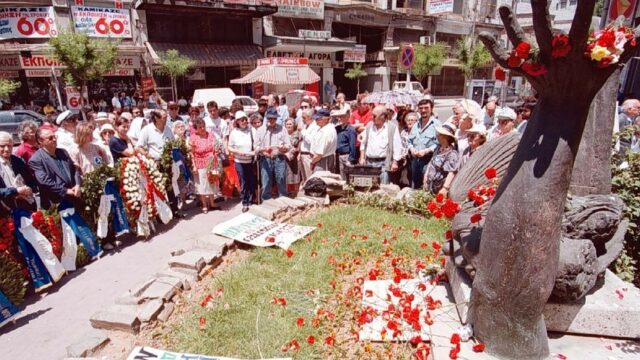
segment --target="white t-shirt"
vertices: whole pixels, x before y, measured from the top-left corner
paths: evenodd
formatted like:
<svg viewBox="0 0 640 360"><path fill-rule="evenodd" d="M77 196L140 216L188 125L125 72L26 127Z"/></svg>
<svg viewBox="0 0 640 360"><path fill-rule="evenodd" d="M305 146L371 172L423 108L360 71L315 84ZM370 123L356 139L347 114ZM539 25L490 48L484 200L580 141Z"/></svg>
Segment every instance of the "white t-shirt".
<svg viewBox="0 0 640 360"><path fill-rule="evenodd" d="M137 145L138 146L147 150L150 157L156 160L160 159L166 141L175 139L172 130L166 124L162 133L153 123L150 123L141 130Z"/></svg>
<svg viewBox="0 0 640 360"><path fill-rule="evenodd" d="M130 127L127 133L127 136L131 141L134 146L136 146L140 135L141 130L146 126L147 122L143 117L137 117L132 120Z"/></svg>
<svg viewBox="0 0 640 360"><path fill-rule="evenodd" d="M321 128L320 128L312 139L310 152L315 155L321 155L322 157L326 157L335 154L337 146L337 133L335 128L332 124L328 124Z"/></svg>
<svg viewBox="0 0 640 360"><path fill-rule="evenodd" d="M311 148L311 144L314 137L320 128L313 120L305 129L301 130L301 134L302 140L300 143L300 152L310 152Z"/></svg>
<svg viewBox="0 0 640 360"><path fill-rule="evenodd" d="M218 139L222 139L229 135L228 125L226 121L219 117L215 119L213 119L209 116L204 117L206 130L216 135Z"/></svg>
<svg viewBox="0 0 640 360"><path fill-rule="evenodd" d="M57 137L57 147L64 149L69 153L74 152L78 145L75 143L74 136L72 133L61 127L57 129L55 134Z"/></svg>
<svg viewBox="0 0 640 360"><path fill-rule="evenodd" d="M245 129L236 128L232 130L229 136L228 148L233 149L246 153L250 152L254 150L254 143L252 139L255 139L255 131L256 130L249 126ZM251 163L254 156L246 156L234 154L234 161L240 163Z"/></svg>
<svg viewBox="0 0 640 360"><path fill-rule="evenodd" d="M116 108L121 108L122 106L118 98L114 96L111 101L113 107Z"/></svg>

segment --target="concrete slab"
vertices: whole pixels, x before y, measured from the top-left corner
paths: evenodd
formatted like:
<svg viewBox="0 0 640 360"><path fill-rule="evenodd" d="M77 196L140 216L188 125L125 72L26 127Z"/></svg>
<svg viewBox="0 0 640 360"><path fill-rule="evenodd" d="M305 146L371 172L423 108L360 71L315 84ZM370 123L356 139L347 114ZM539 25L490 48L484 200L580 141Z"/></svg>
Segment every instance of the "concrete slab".
<svg viewBox="0 0 640 360"><path fill-rule="evenodd" d="M278 198L282 201L287 204L290 208L303 209L305 208L306 204L305 202L294 198L284 197L280 198Z"/></svg>
<svg viewBox="0 0 640 360"><path fill-rule="evenodd" d="M170 258L168 263L171 268L178 268L189 269L199 271L205 266L205 261L202 255L191 252L187 252L181 255Z"/></svg>
<svg viewBox="0 0 640 360"><path fill-rule="evenodd" d="M198 256L202 256L206 264L210 264L216 260L217 259L222 257L222 252L213 250L205 249L193 249L188 252L195 254L193 255Z"/></svg>
<svg viewBox="0 0 640 360"><path fill-rule="evenodd" d="M455 266L452 261L447 261L445 265L446 274L450 284L451 284L450 288L454 299L455 299L455 306L461 321L463 324L467 324L468 305L471 293L471 280L464 270Z"/></svg>
<svg viewBox="0 0 640 360"><path fill-rule="evenodd" d="M166 322L174 311L175 305L172 303L166 303L162 311L158 314L157 319L158 320L162 322Z"/></svg>
<svg viewBox="0 0 640 360"><path fill-rule="evenodd" d="M98 351L107 344L110 340L106 332L99 330L93 329L74 342L70 345L66 347L67 356L71 358L77 358L86 357L91 355Z"/></svg>
<svg viewBox="0 0 640 360"><path fill-rule="evenodd" d="M137 317L138 307L121 305L114 305L104 310L100 310L93 314L90 319L90 323L95 329L114 330L127 332L135 334L139 331L140 323L139 319Z"/></svg>
<svg viewBox="0 0 640 360"><path fill-rule="evenodd" d="M250 207L249 209L249 213L264 218L268 220L273 220L276 216L279 211L279 209L262 204L260 205L255 205Z"/></svg>
<svg viewBox="0 0 640 360"><path fill-rule="evenodd" d="M146 299L159 299L167 301L171 299L176 293L179 289L182 284L181 280L177 278L171 277L162 277L157 279L141 296Z"/></svg>
<svg viewBox="0 0 640 360"><path fill-rule="evenodd" d="M211 236L202 237L195 240L194 244L194 248L209 249L209 250L218 251L222 254L226 253L227 243L230 239L214 234L209 235Z"/></svg>
<svg viewBox="0 0 640 360"><path fill-rule="evenodd" d="M163 299L154 299L144 304L140 310L138 314L138 319L142 322L148 322L154 320L163 307L164 303Z"/></svg>

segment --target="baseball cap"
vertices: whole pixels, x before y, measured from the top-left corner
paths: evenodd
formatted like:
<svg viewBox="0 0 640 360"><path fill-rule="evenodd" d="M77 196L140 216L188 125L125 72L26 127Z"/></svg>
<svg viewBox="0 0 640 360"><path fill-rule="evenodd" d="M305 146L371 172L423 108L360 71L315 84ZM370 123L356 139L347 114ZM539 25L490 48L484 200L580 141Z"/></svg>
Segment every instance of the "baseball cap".
<svg viewBox="0 0 640 360"><path fill-rule="evenodd" d="M65 110L57 116L56 121L56 123L59 127L63 121L68 119L75 115L69 110Z"/></svg>
<svg viewBox="0 0 640 360"><path fill-rule="evenodd" d="M314 120L317 119L324 117L329 117L331 116L331 112L329 110L325 109L320 109L314 114L313 118Z"/></svg>
<svg viewBox="0 0 640 360"><path fill-rule="evenodd" d="M278 118L279 116L279 115L276 109L272 107L272 108L267 109L266 113L265 114L265 118Z"/></svg>

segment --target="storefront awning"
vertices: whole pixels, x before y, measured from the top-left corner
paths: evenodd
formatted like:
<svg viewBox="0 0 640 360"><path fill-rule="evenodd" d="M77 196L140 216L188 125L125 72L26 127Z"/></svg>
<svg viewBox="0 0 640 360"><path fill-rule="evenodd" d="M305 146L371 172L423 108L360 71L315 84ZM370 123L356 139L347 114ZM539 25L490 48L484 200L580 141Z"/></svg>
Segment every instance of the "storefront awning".
<svg viewBox="0 0 640 360"><path fill-rule="evenodd" d="M261 82L269 84L280 85L291 85L310 84L315 83L321 80L319 76L312 70L308 67L308 59L304 58L268 58L258 60L258 64L257 68L245 76L240 78L229 81L234 84L249 84L257 82Z"/></svg>
<svg viewBox="0 0 640 360"><path fill-rule="evenodd" d="M262 53L258 45L219 45L197 44L164 43L155 42L151 43L147 43L147 47L152 57L155 64L159 63L160 59L158 54L171 49L179 50L180 54L187 56L196 62L196 65L204 67L209 66L221 67L222 66L240 66L244 65L251 66L259 59L263 57Z"/></svg>

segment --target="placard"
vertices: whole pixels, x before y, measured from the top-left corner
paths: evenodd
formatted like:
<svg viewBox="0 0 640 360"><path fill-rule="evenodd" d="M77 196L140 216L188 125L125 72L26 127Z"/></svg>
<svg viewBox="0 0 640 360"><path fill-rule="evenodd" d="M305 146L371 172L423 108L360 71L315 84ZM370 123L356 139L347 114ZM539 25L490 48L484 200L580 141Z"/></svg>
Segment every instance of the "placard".
<svg viewBox="0 0 640 360"><path fill-rule="evenodd" d="M453 0L430 0L428 8L428 15L434 15L453 12L454 2Z"/></svg>
<svg viewBox="0 0 640 360"><path fill-rule="evenodd" d="M298 37L305 39L327 39L331 38L331 31L323 31L313 30L303 29L299 29L298 32Z"/></svg>
<svg viewBox="0 0 640 360"><path fill-rule="evenodd" d="M348 49L344 51L343 60L345 62L349 62L364 63L366 60L366 45L362 45L358 44L352 49Z"/></svg>
<svg viewBox="0 0 640 360"><path fill-rule="evenodd" d="M113 8L87 7L73 6L72 11L76 31L84 33L91 37L132 38L130 13L129 10Z"/></svg>
<svg viewBox="0 0 640 360"><path fill-rule="evenodd" d="M0 8L0 40L16 38L45 38L56 37L58 33L57 27L55 22L54 7L8 7L6 8Z"/></svg>
<svg viewBox="0 0 640 360"><path fill-rule="evenodd" d="M275 245L284 249L288 249L291 244L315 230L315 227L303 226L288 224L277 223L254 215L249 213L244 213L237 216L232 219L217 225L212 231L215 234L223 236L244 243L254 246L263 247L267 247Z"/></svg>
<svg viewBox="0 0 640 360"><path fill-rule="evenodd" d="M30 57L19 56L20 64L20 68L25 69L51 69L51 67L58 68L64 68L67 66L55 59L46 55L33 55ZM130 69L134 70L140 68L140 57L132 55L121 55L114 58L115 65L114 69L118 70L121 69ZM2 60L0 57L0 65Z"/></svg>
<svg viewBox="0 0 640 360"><path fill-rule="evenodd" d="M278 7L278 12L273 16L292 18L298 18L315 19L324 20L324 0L276 0Z"/></svg>
<svg viewBox="0 0 640 360"><path fill-rule="evenodd" d="M132 69L116 69L108 71L102 74L103 77L122 76L133 76L134 74L134 70Z"/></svg>
<svg viewBox="0 0 640 360"><path fill-rule="evenodd" d="M76 87L67 86L65 89L67 100L67 109L72 110L80 110L81 108L81 96L80 91L75 88Z"/></svg>
<svg viewBox="0 0 640 360"><path fill-rule="evenodd" d="M19 56L17 55L2 55L4 56L0 56L0 70L17 70L21 69L20 65Z"/></svg>

